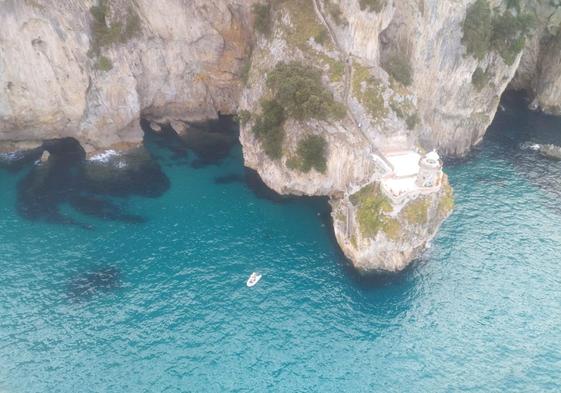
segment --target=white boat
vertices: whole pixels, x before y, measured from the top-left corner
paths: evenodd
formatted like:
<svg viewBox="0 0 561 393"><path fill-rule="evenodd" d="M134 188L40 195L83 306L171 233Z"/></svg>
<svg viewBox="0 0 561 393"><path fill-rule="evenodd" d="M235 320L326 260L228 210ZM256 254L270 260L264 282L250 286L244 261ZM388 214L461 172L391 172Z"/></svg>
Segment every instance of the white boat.
<svg viewBox="0 0 561 393"><path fill-rule="evenodd" d="M246 283L247 287L252 287L258 283L262 276L262 275L256 272L253 272L248 279Z"/></svg>

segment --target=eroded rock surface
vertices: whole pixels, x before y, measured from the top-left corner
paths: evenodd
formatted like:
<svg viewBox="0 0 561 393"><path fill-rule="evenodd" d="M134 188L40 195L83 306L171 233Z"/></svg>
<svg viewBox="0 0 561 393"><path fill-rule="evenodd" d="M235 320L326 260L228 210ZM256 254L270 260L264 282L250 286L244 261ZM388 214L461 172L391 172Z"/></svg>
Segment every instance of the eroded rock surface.
<svg viewBox="0 0 561 393"><path fill-rule="evenodd" d="M374 191L382 180L397 174L386 156L400 151L425 152L434 149L448 155L463 155L482 138L497 109L501 95L508 86L528 91L536 107L552 113L561 113L560 11L557 2L505 2L497 0L286 0L271 3L241 0L168 0L163 3L146 0L70 0L55 2L43 0L0 0L0 150L12 150L39 146L44 139L73 137L89 152L110 148L123 149L142 142L141 116L153 124L153 131L167 125L193 139L198 131L187 124L238 112L241 125L240 139L246 165L256 170L269 187L282 194L329 196L334 208L335 232L344 251L361 270L400 270L418 255L450 211L452 195L445 177L441 187L401 203L393 201L383 214L393 220L388 230L365 231L349 223L360 218L360 205L350 199L360 189ZM424 219L411 222L413 206Z"/></svg>
<svg viewBox="0 0 561 393"><path fill-rule="evenodd" d="M0 2L0 141L4 150L40 144L42 140L60 137L75 137L88 151L112 147L125 147L142 142L142 132L138 123L141 116L159 121L180 120L194 121L217 117L218 113L235 113L242 85L238 76L251 44L251 2L239 0L169 1L164 2L117 0L99 2L88 0L59 1L33 0L5 0ZM90 7L106 4L101 25L96 27L96 19Z"/></svg>

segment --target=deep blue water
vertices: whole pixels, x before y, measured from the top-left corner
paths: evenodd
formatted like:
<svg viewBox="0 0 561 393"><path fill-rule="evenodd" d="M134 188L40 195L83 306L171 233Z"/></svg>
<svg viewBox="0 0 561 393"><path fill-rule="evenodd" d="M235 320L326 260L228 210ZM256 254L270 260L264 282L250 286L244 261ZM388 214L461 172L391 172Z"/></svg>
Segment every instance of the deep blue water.
<svg viewBox="0 0 561 393"><path fill-rule="evenodd" d="M62 178L51 178L32 164L0 171L0 393L55 392L316 391L328 392L547 391L561 391L561 165L519 147L525 141L561 143L561 120L527 112L515 96L505 98L506 112L500 112L484 142L465 160L449 163L446 170L455 189L457 207L423 258L401 274L360 279L349 267L333 242L326 203L322 200L273 198L243 166L239 145L230 149L228 136L214 156L212 146L186 146L171 138L148 137L146 145L154 160L145 179L134 170L118 181L95 184L83 181L83 168L59 164ZM255 269L263 273L262 281L250 290L244 282Z"/></svg>

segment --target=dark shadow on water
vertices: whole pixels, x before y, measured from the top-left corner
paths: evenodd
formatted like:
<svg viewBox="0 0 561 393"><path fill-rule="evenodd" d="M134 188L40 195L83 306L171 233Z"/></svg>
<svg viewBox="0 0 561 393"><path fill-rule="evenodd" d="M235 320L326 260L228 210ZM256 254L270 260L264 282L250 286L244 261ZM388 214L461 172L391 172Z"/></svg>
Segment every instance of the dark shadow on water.
<svg viewBox="0 0 561 393"><path fill-rule="evenodd" d="M142 120L141 125L145 135L145 145L153 144L172 153L170 161L186 163L189 150L193 152L195 157L189 164L196 169L219 164L230 154L232 148L238 144L239 131L239 127L232 116L219 116L218 119L210 120L206 122L188 124L184 133L179 134L168 124L159 124L161 131L157 132L151 129L150 124L147 120Z"/></svg>
<svg viewBox="0 0 561 393"><path fill-rule="evenodd" d="M528 101L523 93L515 92L508 92L503 95L501 103L504 109L499 111L489 129L482 145L488 149L494 157L501 157L510 161L517 172L531 183L554 197L556 202L561 197L561 162L551 160L528 148L527 144L552 144L561 146L561 117L549 115L539 112L530 111L527 107ZM555 202L551 207L561 215L561 206Z"/></svg>
<svg viewBox="0 0 561 393"><path fill-rule="evenodd" d="M294 196L290 196L282 195L277 193L273 190L268 187L263 181L257 172L249 168L244 168L244 174L243 178L246 186L252 191L256 198L267 200L271 202L276 204L287 203L291 201L297 200L298 198Z"/></svg>
<svg viewBox="0 0 561 393"><path fill-rule="evenodd" d="M226 185L236 183L243 184L251 190L256 198L266 200L275 204L281 204L299 200L307 200L311 198L307 197L298 197L290 195L282 195L269 188L263 181L259 175L255 170L245 167L244 168L244 174L242 175L234 173L216 177L214 179L214 183L218 185Z"/></svg>
<svg viewBox="0 0 561 393"><path fill-rule="evenodd" d="M91 225L83 223L61 212L61 205L66 203L82 214L106 220L117 220L132 223L145 222L143 217L125 212L122 206L108 198L117 196L122 198L134 195L149 197L159 197L169 188L169 181L156 162L152 160L148 153L141 149L125 156L110 157L105 160L86 161L85 152L73 137L53 140L45 141L40 150L39 155L45 150L50 153L48 160L32 166L27 174L18 184L17 208L20 215L29 220L76 225L86 229L92 229Z"/></svg>
<svg viewBox="0 0 561 393"><path fill-rule="evenodd" d="M106 200L104 200L93 195L70 195L68 201L72 207L83 214L98 217L102 217L106 219L132 223L142 223L146 221L144 217L137 215L125 213L120 207L113 203Z"/></svg>
<svg viewBox="0 0 561 393"><path fill-rule="evenodd" d="M68 284L67 289L67 293L70 300L74 302L80 302L89 300L95 295L102 293L107 293L115 290L121 287L121 271L117 268L113 266L106 266L99 269L79 274L72 278Z"/></svg>

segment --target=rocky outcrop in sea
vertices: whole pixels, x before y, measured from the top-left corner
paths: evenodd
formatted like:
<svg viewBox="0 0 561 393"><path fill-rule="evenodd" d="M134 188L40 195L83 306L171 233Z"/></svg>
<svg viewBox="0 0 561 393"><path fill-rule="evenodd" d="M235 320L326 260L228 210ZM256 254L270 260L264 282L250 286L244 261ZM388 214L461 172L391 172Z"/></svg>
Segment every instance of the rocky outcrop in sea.
<svg viewBox="0 0 561 393"><path fill-rule="evenodd" d="M79 142L90 158L105 150L125 150L142 143L143 133L139 119L145 119L154 133L168 126L183 136L194 132L189 123L218 118L219 114L239 114L245 165L256 170L269 187L282 194L329 196L333 209L335 232L346 255L362 270L400 270L420 253L452 208L452 193L444 175L440 186L401 202L384 193L383 181L391 177L402 178L387 156L403 153L403 157L415 157L414 167L425 153L434 149L445 155L464 155L481 140L498 107L501 94L508 88L525 90L536 108L551 113L561 113L561 78L559 42L561 11L556 2L529 4L491 0L400 0L287 0L280 2L233 0L171 0L163 4L146 0L77 0L60 2L3 0L0 6L0 152L35 148L48 139L72 137ZM360 203L352 203L352 196L364 189L370 190L369 198L378 199L378 191L390 199L383 213L397 222L391 236L379 230L367 236L358 225L342 227L343 222L360 221ZM413 223L400 212L416 207L422 219Z"/></svg>

